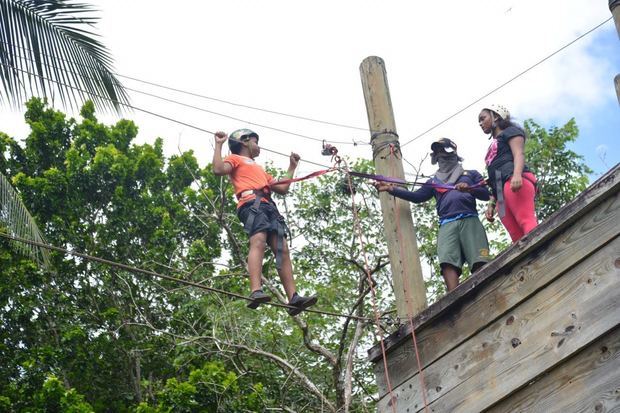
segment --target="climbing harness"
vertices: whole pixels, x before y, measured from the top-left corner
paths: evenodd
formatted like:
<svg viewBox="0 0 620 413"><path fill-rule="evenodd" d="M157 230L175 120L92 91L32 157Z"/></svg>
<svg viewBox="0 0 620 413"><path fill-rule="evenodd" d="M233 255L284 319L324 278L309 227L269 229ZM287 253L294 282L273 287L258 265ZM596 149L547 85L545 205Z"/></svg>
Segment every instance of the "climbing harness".
<svg viewBox="0 0 620 413"><path fill-rule="evenodd" d="M265 213L260 211L261 204L265 199L268 206L273 209L277 217L275 221L271 223L270 230L276 234L276 269L281 269L285 235L290 238L290 231L283 217L279 212L277 206L271 197L268 186L262 190L248 190L240 192L237 196L240 200L244 196L254 194L255 198L252 204L249 208L249 214L244 226L244 229L249 236L252 232L256 216L260 213Z"/></svg>

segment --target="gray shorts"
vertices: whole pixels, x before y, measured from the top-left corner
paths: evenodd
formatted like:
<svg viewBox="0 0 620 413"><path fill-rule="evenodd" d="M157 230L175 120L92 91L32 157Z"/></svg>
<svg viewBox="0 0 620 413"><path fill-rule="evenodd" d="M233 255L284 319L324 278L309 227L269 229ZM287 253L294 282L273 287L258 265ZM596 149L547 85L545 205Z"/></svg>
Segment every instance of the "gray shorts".
<svg viewBox="0 0 620 413"><path fill-rule="evenodd" d="M438 258L440 264L450 264L460 270L466 261L471 271L473 265L477 263L485 263L489 261L489 248L486 233L483 226L478 217L468 217L446 223L440 226L438 237Z"/></svg>

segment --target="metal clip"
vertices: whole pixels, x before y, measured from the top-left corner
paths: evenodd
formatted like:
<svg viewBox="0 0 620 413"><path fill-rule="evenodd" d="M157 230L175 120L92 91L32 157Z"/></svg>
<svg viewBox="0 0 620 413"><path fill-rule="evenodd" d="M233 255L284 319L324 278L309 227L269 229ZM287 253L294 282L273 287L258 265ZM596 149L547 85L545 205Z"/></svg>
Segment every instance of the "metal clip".
<svg viewBox="0 0 620 413"><path fill-rule="evenodd" d="M325 142L325 140L323 140L323 142L322 155L327 156L335 156L338 152L337 148L334 146Z"/></svg>

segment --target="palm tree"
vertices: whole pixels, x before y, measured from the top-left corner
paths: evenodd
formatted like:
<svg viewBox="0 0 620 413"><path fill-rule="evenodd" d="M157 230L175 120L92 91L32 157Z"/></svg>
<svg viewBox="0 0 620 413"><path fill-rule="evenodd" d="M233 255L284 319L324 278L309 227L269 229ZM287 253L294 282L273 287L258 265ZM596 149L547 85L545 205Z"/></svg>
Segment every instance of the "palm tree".
<svg viewBox="0 0 620 413"><path fill-rule="evenodd" d="M114 109L119 113L123 105L128 103L128 95L112 71L112 58L105 46L97 39L97 35L91 31L98 19L91 14L94 10L92 6L72 0L0 0L0 78L2 82L2 93L0 97L16 107L33 95L37 95L53 99L57 94L64 106L68 104L73 108L79 108L85 99L91 99L99 109Z"/></svg>
<svg viewBox="0 0 620 413"><path fill-rule="evenodd" d="M86 99L92 100L97 108L121 112L122 107L128 103L128 95L112 71L112 59L110 53L91 30L98 19L91 14L94 10L90 5L70 0L0 0L0 103L5 101L16 108L33 95L49 98L53 102L57 95L63 105L78 109ZM11 235L37 242L43 242L42 235L35 222L8 179L0 172L0 221ZM42 265L47 266L48 260L47 250L19 243L18 251L26 253Z"/></svg>

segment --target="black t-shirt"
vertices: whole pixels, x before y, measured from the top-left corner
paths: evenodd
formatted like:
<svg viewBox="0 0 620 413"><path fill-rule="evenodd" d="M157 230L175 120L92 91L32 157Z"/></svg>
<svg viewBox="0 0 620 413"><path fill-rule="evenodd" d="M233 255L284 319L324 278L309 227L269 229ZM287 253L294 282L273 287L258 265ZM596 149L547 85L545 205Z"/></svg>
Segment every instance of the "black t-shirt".
<svg viewBox="0 0 620 413"><path fill-rule="evenodd" d="M518 136L525 138L525 134L524 130L516 126L510 126L501 132L497 137L497 155L487 167L489 178L488 182L492 189L493 195L497 196L496 180L497 172L501 173L502 184L504 183L512 176L514 168L514 159L512 151L509 144L509 140ZM524 165L523 172L529 171L528 167Z"/></svg>

